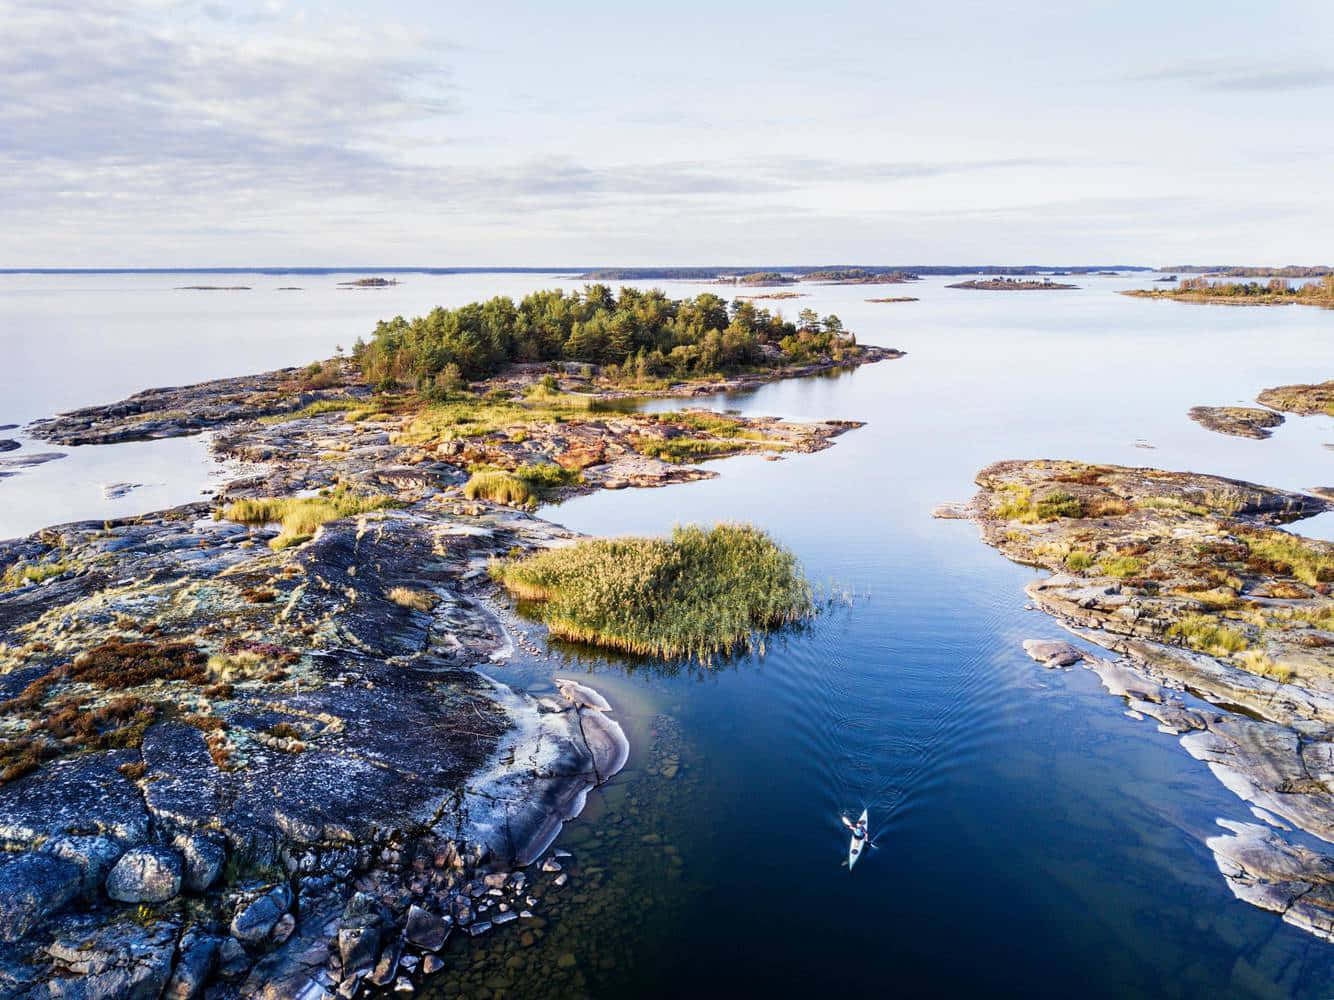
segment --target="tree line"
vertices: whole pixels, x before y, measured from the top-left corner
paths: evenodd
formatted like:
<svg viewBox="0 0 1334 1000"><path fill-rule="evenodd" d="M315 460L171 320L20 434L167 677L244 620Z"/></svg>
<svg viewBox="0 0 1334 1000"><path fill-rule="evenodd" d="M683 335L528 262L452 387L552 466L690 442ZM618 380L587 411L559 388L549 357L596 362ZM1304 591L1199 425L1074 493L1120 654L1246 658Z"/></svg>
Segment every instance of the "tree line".
<svg viewBox="0 0 1334 1000"><path fill-rule="evenodd" d="M837 360L856 343L835 315L821 318L810 309L802 310L796 323L741 299L729 303L711 292L684 299L669 299L662 291L622 288L617 295L605 284L590 284L581 291L545 290L531 293L517 303L504 295L454 309L438 308L411 320L400 316L378 323L369 341L358 339L353 353L368 380L377 385L453 389L460 380L480 380L498 372L511 362L576 361L602 366L605 375L626 380L682 378L832 357Z"/></svg>

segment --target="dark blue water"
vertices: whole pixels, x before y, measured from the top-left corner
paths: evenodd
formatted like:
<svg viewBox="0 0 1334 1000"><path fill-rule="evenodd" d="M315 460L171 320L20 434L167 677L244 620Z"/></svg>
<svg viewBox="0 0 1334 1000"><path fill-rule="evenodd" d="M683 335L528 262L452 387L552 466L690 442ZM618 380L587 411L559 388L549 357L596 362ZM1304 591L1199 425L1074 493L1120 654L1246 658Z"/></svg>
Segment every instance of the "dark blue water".
<svg viewBox="0 0 1334 1000"><path fill-rule="evenodd" d="M1232 898L1203 844L1218 817L1252 821L1247 808L1151 723L1132 721L1087 671L1046 672L1022 654L1021 639L1064 635L1046 616L1024 610L1023 584L1033 575L982 546L972 525L930 519L933 504L969 496L975 470L999 458L1047 456L1187 467L1295 486L1317 485L1329 472L1330 425L1291 420L1270 443L1218 438L1185 420L1190 404L1249 398L1261 387L1329 370L1331 314L1200 309L1081 293L1079 300L973 295L936 324L893 313L911 355L839 378L778 385L712 405L802 418L853 417L870 421L826 452L775 463L742 458L713 466L721 479L667 489L581 498L548 515L587 533L662 532L678 521L754 520L797 551L814 580L841 596L807 631L771 644L766 657L708 676L656 677L596 664L594 684L612 695L670 705L699 754L700 789L690 810L698 835L680 845L698 891L684 890L668 939L645 940L630 966L595 989L670 997L688 982L708 993L782 991L796 984L909 995L1124 996L1328 996L1334 988L1334 949ZM865 806L878 844L850 876L839 815Z"/></svg>
<svg viewBox="0 0 1334 1000"><path fill-rule="evenodd" d="M561 837L575 854L568 900L544 907L543 935L521 945L518 925L454 948L450 967L514 970L469 981L470 996L715 996L839 989L904 996L1327 996L1334 992L1334 949L1231 897L1203 843L1218 817L1249 821L1248 809L1151 723L1132 721L1087 671L1046 672L1022 654L1021 639L1063 635L1050 619L1024 610L1023 584L1033 575L981 544L972 525L929 517L936 503L969 497L975 471L998 458L1053 457L1195 469L1293 488L1330 485L1334 422L1291 418L1269 442L1218 437L1186 420L1189 406L1250 401L1263 386L1325 377L1334 362L1334 313L1298 307L1244 310L1131 300L1113 293L1143 280L1087 277L1078 292L993 293L949 290L936 278L909 287L920 303L868 304L883 288L803 286L809 297L780 305L836 312L867 341L905 348L909 356L836 378L802 380L707 404L803 419L852 418L869 421L825 452L773 462L743 458L713 464L720 478L676 487L597 494L545 512L589 534L667 533L675 522L754 521L794 549L831 602L808 628L771 640L765 655L710 672L666 670L605 657L573 657L563 671L590 671L633 740L631 765ZM121 395L143 385L214 377L322 356L368 330L376 317L566 282L523 275L415 277L386 292L343 292L313 276L304 297L273 292L178 293L154 276L7 276L0 284L0 345L22 364L0 375L14 419ZM185 461L151 449L141 460L112 447L0 483L0 536L30 529L38 516L104 516L102 501L85 487L92 463ZM839 814L865 808L878 844L850 875ZM196 496L201 474L189 470L151 495L154 506ZM498 668L501 677L544 685L549 665ZM671 294L695 293L704 286L668 283Z"/></svg>

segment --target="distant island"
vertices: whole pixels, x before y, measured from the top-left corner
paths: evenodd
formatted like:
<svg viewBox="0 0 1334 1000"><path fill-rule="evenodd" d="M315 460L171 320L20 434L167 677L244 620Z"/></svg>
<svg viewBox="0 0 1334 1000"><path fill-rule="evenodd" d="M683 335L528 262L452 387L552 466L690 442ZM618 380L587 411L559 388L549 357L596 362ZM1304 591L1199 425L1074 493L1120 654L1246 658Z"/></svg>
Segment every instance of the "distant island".
<svg viewBox="0 0 1334 1000"><path fill-rule="evenodd" d="M871 265L830 264L818 266L804 265L673 268L659 267L591 269L575 275L577 280L588 281L676 280L713 281L724 278L738 278L759 273L775 273L796 279L819 280L815 275L844 271L856 271L871 274L895 274L915 277L928 276L1037 276L1055 274L1115 274L1121 272L1152 272L1156 268L1140 265L1094 265L1072 266L1030 265ZM552 267L546 270L556 272L568 271L572 269ZM498 273L507 269L494 269Z"/></svg>
<svg viewBox="0 0 1334 1000"><path fill-rule="evenodd" d="M791 291L779 291L769 293L745 295L737 295L738 299L749 301L768 300L786 300L793 299L805 296L807 293Z"/></svg>
<svg viewBox="0 0 1334 1000"><path fill-rule="evenodd" d="M864 301L871 303L889 303L912 302L920 301L917 297L907 296L897 296L893 297L869 298Z"/></svg>
<svg viewBox="0 0 1334 1000"><path fill-rule="evenodd" d="M1283 277L1273 277L1267 282L1212 282L1203 277L1185 279L1176 288L1127 290L1121 293L1133 297L1163 299L1212 304L1241 305L1279 305L1304 304L1329 308L1334 306L1334 275L1326 275L1321 281L1294 286Z"/></svg>
<svg viewBox="0 0 1334 1000"><path fill-rule="evenodd" d="M251 290L251 286L240 286L242 285L230 286L200 285L189 285L187 286L178 286L176 290L199 290L210 291L221 290L226 291Z"/></svg>
<svg viewBox="0 0 1334 1000"><path fill-rule="evenodd" d="M742 275L726 276L716 279L721 284L760 286L771 286L795 284L798 278L775 271L763 271Z"/></svg>
<svg viewBox="0 0 1334 1000"><path fill-rule="evenodd" d="M1334 266L1324 265L1301 266L1297 265L1275 266L1240 266L1220 265L1212 266L1184 265L1168 269L1177 272L1192 274L1207 274L1225 277L1271 277L1304 278L1322 277L1334 274Z"/></svg>
<svg viewBox="0 0 1334 1000"><path fill-rule="evenodd" d="M951 288L1008 291L1025 290L1062 290L1077 289L1077 285L1053 282L1048 278L1039 280L997 277L988 279L977 279L951 284L945 287Z"/></svg>
<svg viewBox="0 0 1334 1000"><path fill-rule="evenodd" d="M395 286L399 284L398 279L388 279L380 277L370 277L338 282L339 287L373 288Z"/></svg>
<svg viewBox="0 0 1334 1000"><path fill-rule="evenodd" d="M803 275L801 280L834 284L885 284L904 283L920 279L917 274L904 271L882 271L863 268L832 268L812 272Z"/></svg>

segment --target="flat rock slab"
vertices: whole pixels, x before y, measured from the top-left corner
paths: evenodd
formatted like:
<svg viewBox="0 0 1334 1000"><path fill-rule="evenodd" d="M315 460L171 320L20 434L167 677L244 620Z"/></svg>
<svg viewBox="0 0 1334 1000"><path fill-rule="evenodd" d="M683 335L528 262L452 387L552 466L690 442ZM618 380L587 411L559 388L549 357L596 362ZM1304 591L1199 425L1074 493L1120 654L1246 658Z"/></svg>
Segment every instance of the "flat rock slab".
<svg viewBox="0 0 1334 1000"><path fill-rule="evenodd" d="M1284 423L1284 416L1272 410L1253 407L1229 406L1195 406L1187 412L1190 419L1215 432L1254 439L1265 439L1271 437L1272 429Z"/></svg>

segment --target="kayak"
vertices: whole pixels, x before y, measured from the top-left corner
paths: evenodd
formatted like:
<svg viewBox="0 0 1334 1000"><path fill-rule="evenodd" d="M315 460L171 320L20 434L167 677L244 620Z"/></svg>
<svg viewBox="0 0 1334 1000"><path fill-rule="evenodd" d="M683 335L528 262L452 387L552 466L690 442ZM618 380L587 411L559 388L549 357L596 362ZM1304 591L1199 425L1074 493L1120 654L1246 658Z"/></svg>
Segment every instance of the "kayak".
<svg viewBox="0 0 1334 1000"><path fill-rule="evenodd" d="M849 850L848 865L850 872L863 853L869 837L859 840L855 835L852 836ZM866 824L868 819L867 811L864 809L859 820L859 824Z"/></svg>

